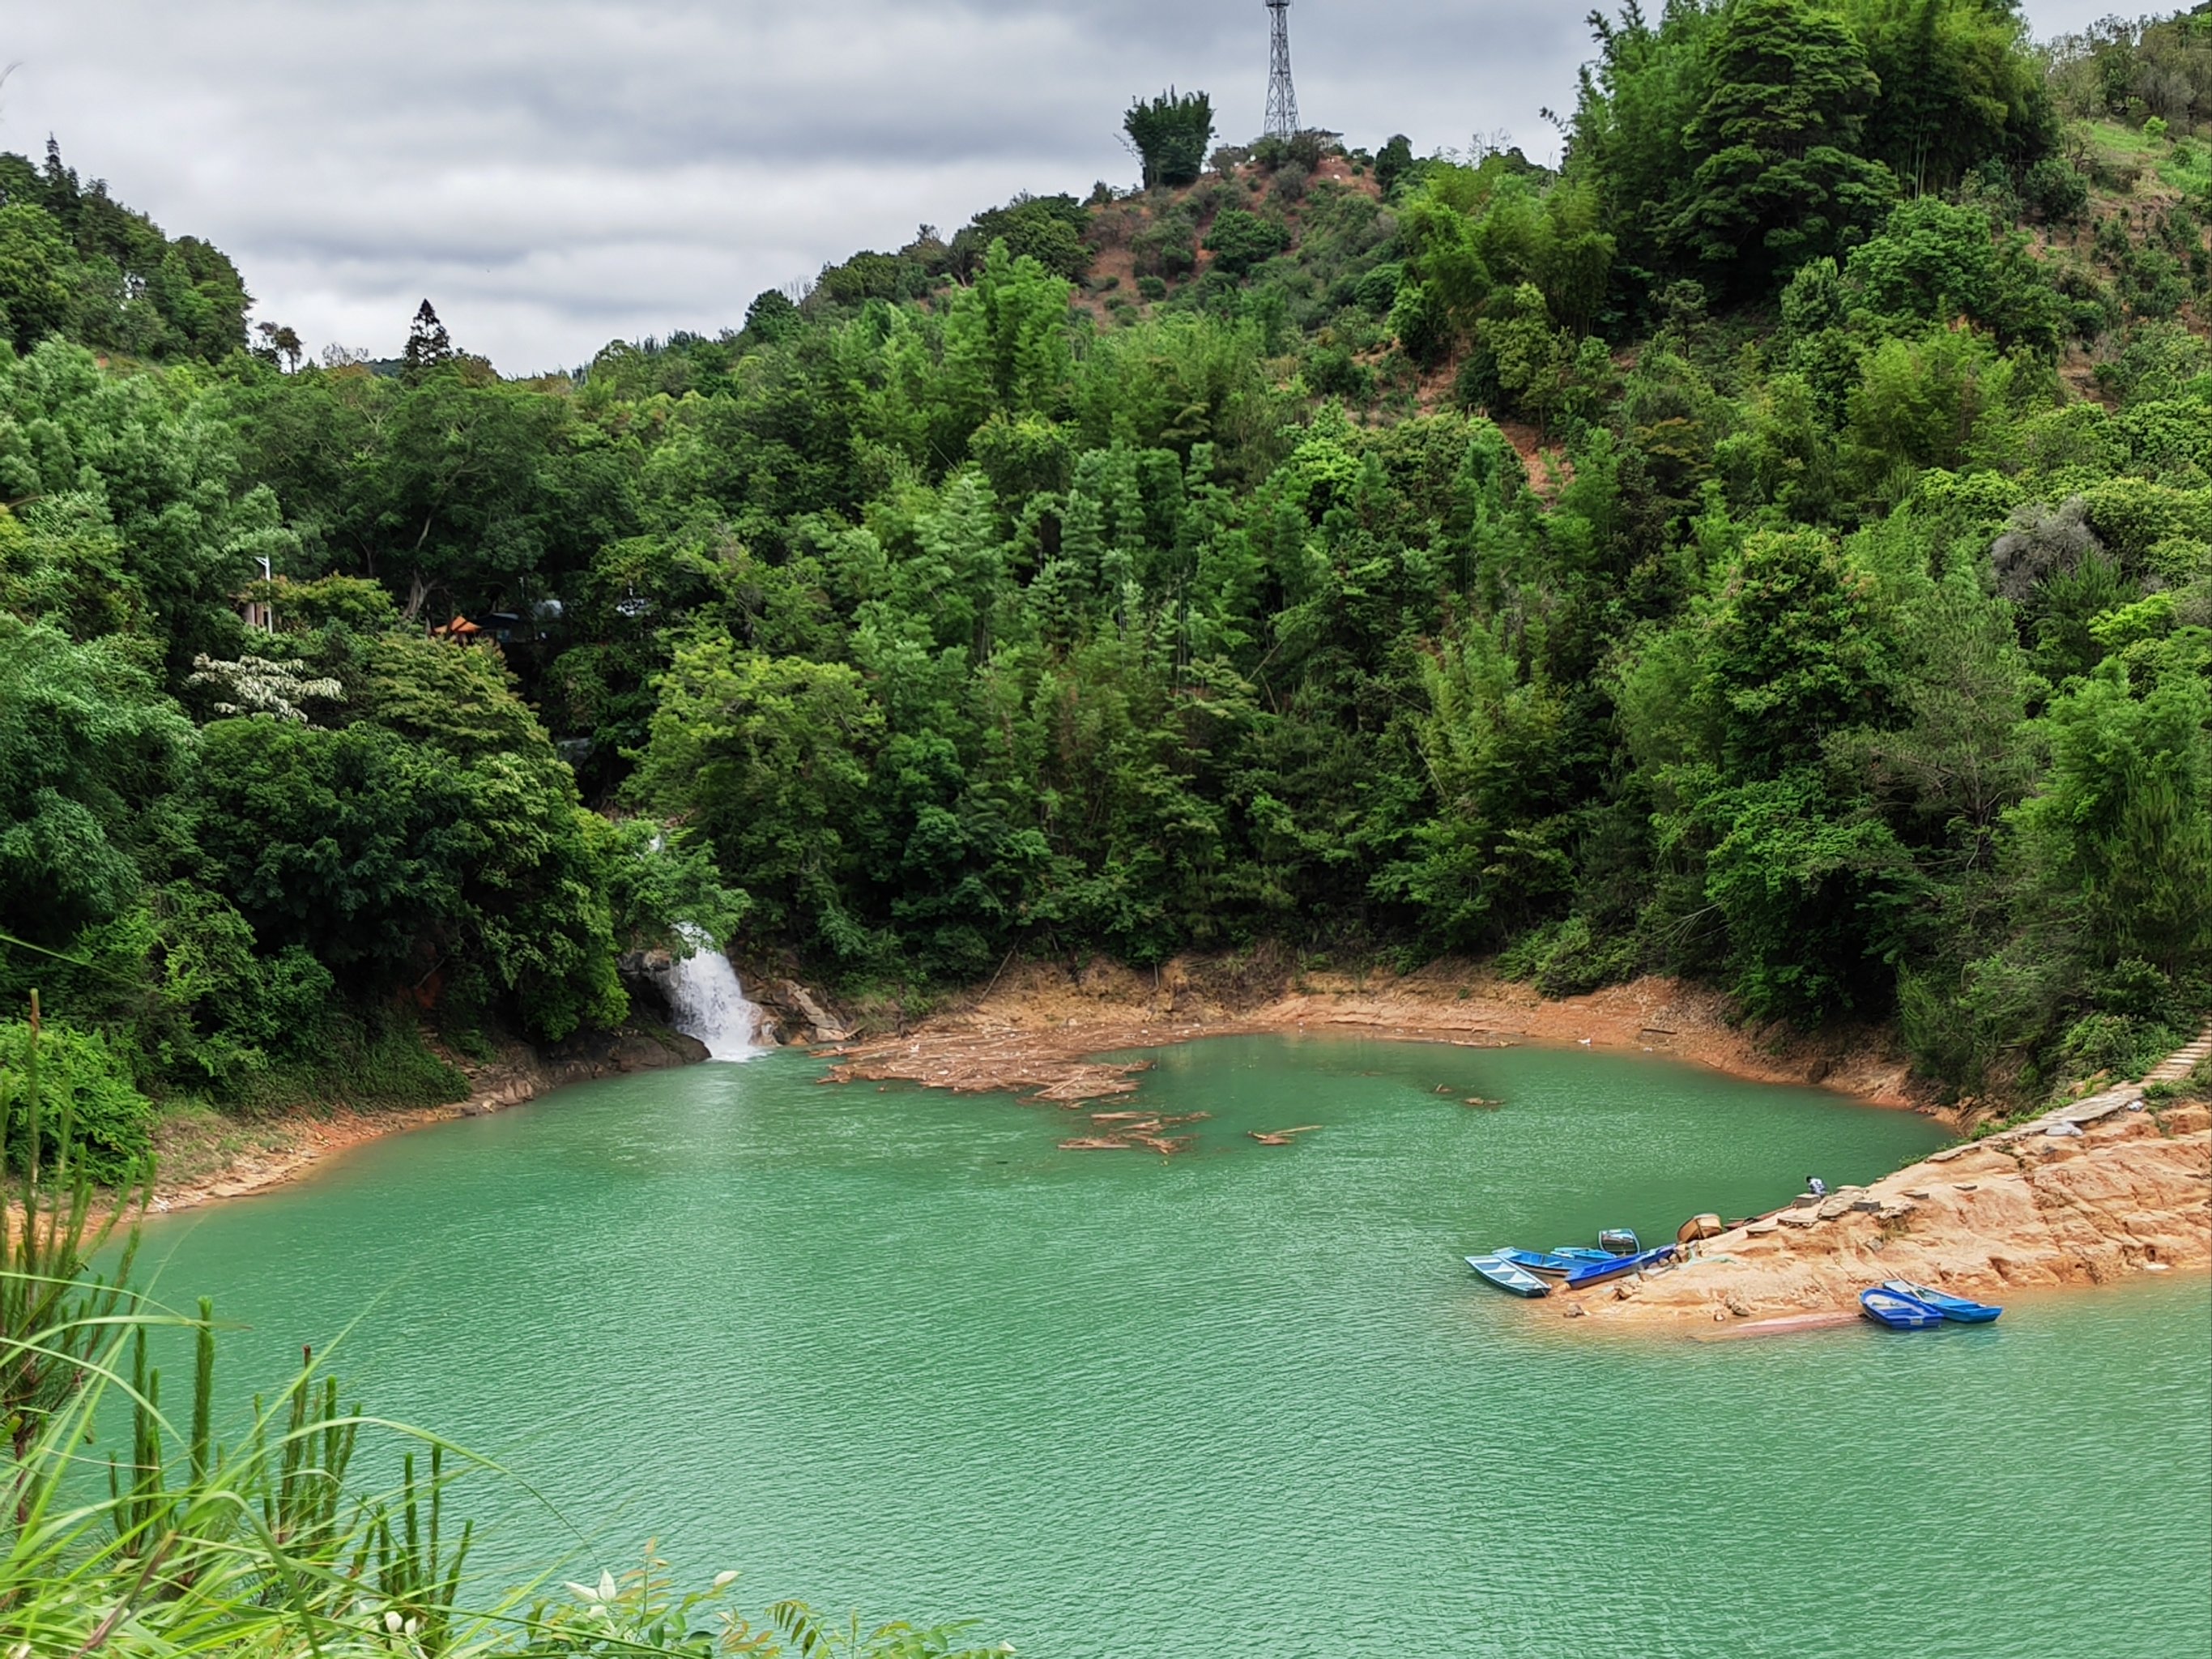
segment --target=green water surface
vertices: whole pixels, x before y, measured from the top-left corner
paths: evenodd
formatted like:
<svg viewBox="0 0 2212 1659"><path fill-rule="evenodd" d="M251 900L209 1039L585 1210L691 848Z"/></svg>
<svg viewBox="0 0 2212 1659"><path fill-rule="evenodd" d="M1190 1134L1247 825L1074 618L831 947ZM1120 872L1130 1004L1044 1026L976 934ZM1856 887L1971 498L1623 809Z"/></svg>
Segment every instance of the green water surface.
<svg viewBox="0 0 2212 1659"><path fill-rule="evenodd" d="M969 1616L1038 1659L1273 1659L1345 1655L1605 1656L1832 1654L1912 1659L2188 1659L2212 1650L2212 1290L2204 1279L2018 1302L1998 1327L1901 1337L1869 1328L1730 1345L1579 1335L1548 1304L1514 1302L1471 1279L1459 1257L1505 1243L1550 1247L1624 1224L1662 1237L1694 1211L1744 1214L1784 1200L1808 1174L1863 1182L1938 1144L1924 1120L1632 1055L1254 1038L1201 1042L1163 1053L1136 1104L1214 1114L1189 1156L1060 1152L1086 1121L1059 1109L871 1085L821 1086L820 1065L796 1055L587 1085L514 1112L390 1139L278 1194L157 1224L146 1253L172 1302L207 1291L247 1330L224 1351L225 1376L244 1391L349 1324L338 1364L378 1413L432 1425L515 1470L467 1489L489 1574L629 1565L650 1536L689 1579L740 1567L752 1603L793 1594L867 1615ZM1259 1147L1246 1130L1323 1126L1292 1149Z"/></svg>

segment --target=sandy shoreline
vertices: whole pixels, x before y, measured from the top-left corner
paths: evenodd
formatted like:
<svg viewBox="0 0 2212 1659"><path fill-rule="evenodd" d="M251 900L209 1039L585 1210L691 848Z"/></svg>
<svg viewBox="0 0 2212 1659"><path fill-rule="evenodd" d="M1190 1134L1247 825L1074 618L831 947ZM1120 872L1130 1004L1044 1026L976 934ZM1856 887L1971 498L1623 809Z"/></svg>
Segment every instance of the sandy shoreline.
<svg viewBox="0 0 2212 1659"><path fill-rule="evenodd" d="M1930 1109L1929 1094L1914 1085L1908 1061L1879 1031L1846 1029L1814 1037L1732 1024L1724 997L1673 979L1650 978L1580 997L1549 1000L1468 964L1437 963L1411 975L1310 975L1273 988L1224 985L1218 966L1176 963L1155 975L1098 963L1076 975L1053 965L1027 964L973 1003L934 1016L907 1034L834 1048L832 1081L907 1080L961 1092L1011 1092L1070 1105L1133 1092L1140 1066L1098 1063L1093 1056L1218 1036L1304 1032L1483 1046L1534 1041L1664 1054L1754 1081L1822 1086L1877 1105Z"/></svg>

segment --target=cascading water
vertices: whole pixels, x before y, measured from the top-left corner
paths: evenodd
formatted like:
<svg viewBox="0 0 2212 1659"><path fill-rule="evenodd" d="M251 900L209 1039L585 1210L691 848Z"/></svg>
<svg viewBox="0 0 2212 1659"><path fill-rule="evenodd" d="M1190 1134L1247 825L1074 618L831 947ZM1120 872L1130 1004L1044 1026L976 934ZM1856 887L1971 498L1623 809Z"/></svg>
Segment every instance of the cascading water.
<svg viewBox="0 0 2212 1659"><path fill-rule="evenodd" d="M694 953L675 960L657 975L672 1013L675 1029L705 1043L714 1061L743 1062L764 1052L757 1041L761 1024L761 1011L745 998L739 978L726 957L703 931L686 925L681 931Z"/></svg>

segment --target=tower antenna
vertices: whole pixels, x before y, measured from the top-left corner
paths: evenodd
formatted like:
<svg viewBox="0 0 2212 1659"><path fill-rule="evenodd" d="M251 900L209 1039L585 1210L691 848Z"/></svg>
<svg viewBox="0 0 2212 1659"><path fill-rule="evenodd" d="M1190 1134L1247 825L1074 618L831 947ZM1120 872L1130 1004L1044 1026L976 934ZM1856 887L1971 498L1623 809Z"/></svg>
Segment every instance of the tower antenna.
<svg viewBox="0 0 2212 1659"><path fill-rule="evenodd" d="M1265 0L1272 19L1272 65L1266 113L1265 137L1288 140L1301 130L1291 63L1288 18L1291 0Z"/></svg>

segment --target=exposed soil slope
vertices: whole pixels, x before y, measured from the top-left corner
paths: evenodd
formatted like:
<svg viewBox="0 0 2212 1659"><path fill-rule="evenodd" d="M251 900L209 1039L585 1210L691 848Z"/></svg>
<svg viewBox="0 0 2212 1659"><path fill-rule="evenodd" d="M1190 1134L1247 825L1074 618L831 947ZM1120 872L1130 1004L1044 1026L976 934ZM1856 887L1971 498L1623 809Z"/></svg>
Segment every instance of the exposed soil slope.
<svg viewBox="0 0 2212 1659"><path fill-rule="evenodd" d="M1731 1024L1729 1005L1717 994L1656 976L1571 1000L1548 1000L1472 964L1442 961L1410 975L1307 974L1223 957L1179 960L1152 975L1101 962L1076 972L1052 963L1022 964L969 1004L931 1018L905 1035L839 1048L836 1080L908 1080L963 1091L1013 1091L1071 1104L1132 1092L1138 1066L1099 1065L1091 1057L1108 1051L1167 1044L1203 1036L1304 1030L1485 1045L1524 1039L1661 1053L1761 1081L1820 1084L1885 1106L1920 1105L1905 1057L1877 1030L1845 1030L1814 1037Z"/></svg>

